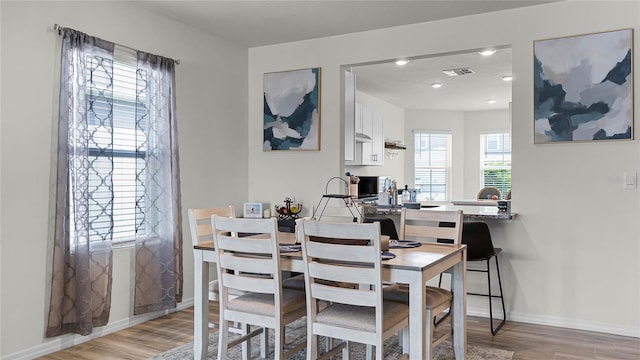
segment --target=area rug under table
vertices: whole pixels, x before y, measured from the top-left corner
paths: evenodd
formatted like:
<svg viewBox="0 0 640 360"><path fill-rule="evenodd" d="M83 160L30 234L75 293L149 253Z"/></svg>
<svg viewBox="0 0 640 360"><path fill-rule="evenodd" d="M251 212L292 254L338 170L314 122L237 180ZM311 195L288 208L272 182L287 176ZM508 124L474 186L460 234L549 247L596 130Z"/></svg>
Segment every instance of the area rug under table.
<svg viewBox="0 0 640 360"><path fill-rule="evenodd" d="M473 360L511 360L514 352L503 350L471 345L468 345L466 359ZM293 347L300 343L306 342L306 322L302 319L294 322L286 328L286 348ZM185 360L194 358L193 351L193 343L191 342L153 357L149 360ZM385 359L393 360L402 358L401 349L396 336L393 336L385 342ZM433 359L442 360L455 359L450 341L445 341L433 350ZM208 359L217 359L217 348L218 336L217 331L209 334ZM365 346L361 344L353 344L351 347L351 359L365 359ZM228 359L241 359L241 345L229 349ZM252 339L252 348L253 358L259 358L259 337ZM294 360L302 360L306 359L306 351L302 350L288 358ZM270 331L270 344L273 348L273 331ZM268 358L273 360L273 350ZM333 359L341 359L341 355L337 355ZM235 337L231 333L230 338ZM321 337L321 345L323 340Z"/></svg>

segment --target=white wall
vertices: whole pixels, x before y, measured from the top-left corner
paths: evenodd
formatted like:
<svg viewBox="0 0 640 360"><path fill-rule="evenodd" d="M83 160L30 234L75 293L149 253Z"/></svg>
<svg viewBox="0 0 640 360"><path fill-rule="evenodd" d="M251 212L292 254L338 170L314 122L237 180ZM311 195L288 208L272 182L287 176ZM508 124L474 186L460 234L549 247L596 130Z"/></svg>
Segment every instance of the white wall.
<svg viewBox="0 0 640 360"><path fill-rule="evenodd" d="M635 141L533 145L533 72L533 40L626 28L638 29L640 22L640 2L620 1L568 1L512 10L333 37L249 49L249 130L249 198L253 200L281 201L284 196L293 195L307 205L317 202L329 177L342 175L340 65L461 51L501 45L511 45L513 53L513 87L512 110L514 210L520 215L514 220L491 224L496 244L504 249L502 264L509 317L517 320L640 336L640 221L640 190L622 189L622 172L639 172L640 144ZM322 66L322 150L318 152L262 152L262 73ZM474 305L469 304L472 311L487 311ZM640 37L636 36L634 46L638 50ZM635 93L635 104L639 103L640 95ZM406 127L411 126L406 113ZM636 56L635 69L640 69ZM289 174L285 179L277 174ZM640 77L636 71L636 85Z"/></svg>
<svg viewBox="0 0 640 360"><path fill-rule="evenodd" d="M380 99L356 90L356 101L382 114L383 118L383 130L385 139L406 141L404 131L404 110L401 108ZM345 171L349 171L354 174L365 176L387 176L396 181L398 188L404 188L405 181L404 174L404 160L406 151L398 151L397 157L393 158L389 158L385 152L384 166L345 166Z"/></svg>
<svg viewBox="0 0 640 360"><path fill-rule="evenodd" d="M187 217L187 208L232 204L239 205L246 200L247 183L247 49L198 31L188 26L125 2L11 2L1 1L1 69L2 73L1 138L1 215L1 275L1 344L0 355L4 358L33 358L36 354L55 350L86 338L72 336L44 339L49 296L46 292L50 282L49 226L52 214L48 211L52 188L50 174L54 145L55 112L59 82L60 37L51 30L55 22L120 44L182 60L176 69L178 123L181 167L184 246L184 299L187 304L193 300L193 257ZM131 248L114 250L113 290L111 318L108 326L97 330L96 334L120 327L125 327L141 318L132 316L133 256Z"/></svg>

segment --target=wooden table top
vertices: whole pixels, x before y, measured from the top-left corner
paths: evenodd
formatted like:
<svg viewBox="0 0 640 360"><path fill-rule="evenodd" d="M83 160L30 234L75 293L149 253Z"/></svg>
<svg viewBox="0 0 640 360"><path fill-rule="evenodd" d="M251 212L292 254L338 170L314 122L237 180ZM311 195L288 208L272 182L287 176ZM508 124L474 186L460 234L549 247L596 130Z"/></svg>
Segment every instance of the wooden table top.
<svg viewBox="0 0 640 360"><path fill-rule="evenodd" d="M451 256L462 252L466 245L457 245L433 243L423 243L422 246L414 248L408 248L390 249L389 251L397 256L393 259L383 260L383 267L403 269L415 270L419 271L438 262L443 261ZM213 241L205 241L193 247L193 249L214 251ZM302 259L302 252L289 252L287 253L282 253L281 257L295 260ZM281 234L292 234L284 238L295 234L289 233L278 233Z"/></svg>

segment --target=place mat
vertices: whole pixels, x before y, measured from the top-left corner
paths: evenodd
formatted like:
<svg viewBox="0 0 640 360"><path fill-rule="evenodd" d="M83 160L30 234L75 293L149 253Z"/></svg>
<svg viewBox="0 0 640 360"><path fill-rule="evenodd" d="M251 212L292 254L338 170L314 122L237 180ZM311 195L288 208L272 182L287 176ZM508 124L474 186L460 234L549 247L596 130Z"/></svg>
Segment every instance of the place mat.
<svg viewBox="0 0 640 360"><path fill-rule="evenodd" d="M401 240L390 239L389 242L389 247L390 249L409 248L413 248L422 246L422 243L417 241L413 241Z"/></svg>
<svg viewBox="0 0 640 360"><path fill-rule="evenodd" d="M301 245L299 244L279 244L280 248L280 253L286 253L297 252L301 251ZM387 260L392 259L396 257L396 255L390 252L383 251L382 254L382 260Z"/></svg>
<svg viewBox="0 0 640 360"><path fill-rule="evenodd" d="M280 253L286 253L297 252L301 251L301 245L299 244L279 244L280 248Z"/></svg>
<svg viewBox="0 0 640 360"><path fill-rule="evenodd" d="M392 259L396 257L396 255L390 252L384 251L382 253L382 260L387 260Z"/></svg>

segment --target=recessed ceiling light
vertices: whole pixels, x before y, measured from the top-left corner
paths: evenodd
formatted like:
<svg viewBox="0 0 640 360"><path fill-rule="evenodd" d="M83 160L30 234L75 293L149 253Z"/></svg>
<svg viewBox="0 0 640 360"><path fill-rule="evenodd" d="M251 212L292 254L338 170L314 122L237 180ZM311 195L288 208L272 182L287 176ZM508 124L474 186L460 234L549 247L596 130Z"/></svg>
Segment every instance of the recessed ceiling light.
<svg viewBox="0 0 640 360"><path fill-rule="evenodd" d="M441 83L433 83L432 82L431 87L436 89L441 87L444 85Z"/></svg>
<svg viewBox="0 0 640 360"><path fill-rule="evenodd" d="M481 55L484 56L490 56L496 53L496 50L485 50L478 53Z"/></svg>
<svg viewBox="0 0 640 360"><path fill-rule="evenodd" d="M505 81L512 81L513 79L513 77L509 75L505 76L502 76L502 80Z"/></svg>
<svg viewBox="0 0 640 360"><path fill-rule="evenodd" d="M487 102L487 103L492 104L496 103L496 100L492 99L488 99Z"/></svg>
<svg viewBox="0 0 640 360"><path fill-rule="evenodd" d="M403 66L409 63L409 60L404 59L400 59L395 62L395 64L399 66Z"/></svg>

